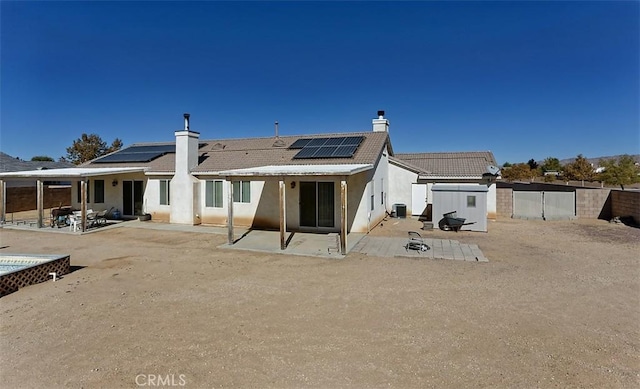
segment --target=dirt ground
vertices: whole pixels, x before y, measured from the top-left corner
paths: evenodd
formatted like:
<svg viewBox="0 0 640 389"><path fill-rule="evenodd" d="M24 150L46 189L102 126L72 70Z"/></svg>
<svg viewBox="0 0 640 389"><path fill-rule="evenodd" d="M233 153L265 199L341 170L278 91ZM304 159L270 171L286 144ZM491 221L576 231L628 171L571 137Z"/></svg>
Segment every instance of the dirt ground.
<svg viewBox="0 0 640 389"><path fill-rule="evenodd" d="M327 388L560 387L631 388L640 387L640 229L594 220L548 222L540 221L503 220L490 223L488 233L430 231L422 235L478 244L490 263L439 260L372 257L354 253L341 260L218 249L227 236L121 228L81 236L0 229L0 253L69 253L76 270L60 280L27 287L0 299L1 374L2 388L96 388L178 386L193 388ZM402 236L422 225L415 220L390 219L371 234Z"/></svg>

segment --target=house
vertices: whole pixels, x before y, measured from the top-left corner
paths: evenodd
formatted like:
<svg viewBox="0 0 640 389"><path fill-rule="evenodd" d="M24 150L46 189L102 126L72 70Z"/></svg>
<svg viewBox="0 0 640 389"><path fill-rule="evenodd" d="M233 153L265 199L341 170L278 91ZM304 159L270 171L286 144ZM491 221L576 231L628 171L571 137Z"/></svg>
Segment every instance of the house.
<svg viewBox="0 0 640 389"><path fill-rule="evenodd" d="M366 233L383 220L395 203L404 202L414 184L427 185L432 182L458 182L463 179L481 181L482 176L435 177L420 161L428 159L426 153L416 160L409 154L394 156L389 135L389 122L384 116L384 111L379 111L369 131L344 133L280 136L276 130L275 136L237 139L220 138L205 140L190 128L190 115L184 114L184 127L174 133L175 141L135 144L72 169L63 169L57 172L33 172L20 175L0 175L0 179L36 177L40 180L46 179L46 174L57 174L72 181L72 207L84 210L118 208L124 216L150 215L154 221L191 225L205 224L228 227L228 244L235 242L234 226L280 230L280 247L285 249L287 232L315 232L340 234L341 253L346 253L347 234L354 232ZM495 163L489 152L489 161Z"/></svg>
<svg viewBox="0 0 640 389"><path fill-rule="evenodd" d="M347 234L351 232L368 232L386 216L385 205L388 183L388 157L393 154L388 131L389 122L381 111L379 117L372 122L372 130L365 132L266 137L258 138L200 140L200 134L189 127L189 114L184 114L184 128L175 132L175 142L136 144L81 165L73 184L72 207L85 209L118 208L124 216L150 214L153 220L190 225L202 224L228 226L230 244L234 241L233 226L280 230L283 248L285 231L340 233L344 252Z"/></svg>
<svg viewBox="0 0 640 389"><path fill-rule="evenodd" d="M399 153L390 157L389 164L390 188L389 195L395 202L407 205L407 214L419 216L424 220L437 222L442 215L432 215L433 203L433 189L436 184L441 191L446 189L446 185L457 186L459 191L462 187L468 191L472 191L474 185L478 190L483 192L486 187L486 217L490 219L495 218L497 213L495 180L497 172L495 156L489 151L478 152L446 152L424 153Z"/></svg>

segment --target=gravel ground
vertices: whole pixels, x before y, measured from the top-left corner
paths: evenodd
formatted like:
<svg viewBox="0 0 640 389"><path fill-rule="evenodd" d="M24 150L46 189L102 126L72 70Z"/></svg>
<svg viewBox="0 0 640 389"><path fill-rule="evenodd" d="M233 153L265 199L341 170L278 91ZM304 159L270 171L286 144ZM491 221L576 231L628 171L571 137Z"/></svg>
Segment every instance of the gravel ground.
<svg viewBox="0 0 640 389"><path fill-rule="evenodd" d="M490 263L401 258L383 258L354 253L341 260L218 249L227 236L218 235L121 228L80 236L0 229L0 247L11 253L68 253L77 270L58 281L29 286L0 299L1 387L17 388L179 386L192 388L255 387L292 388L557 387L634 388L640 385L640 229L594 220L546 222L540 221L504 220L489 223L489 233L422 231L424 237L450 239L479 245ZM405 237L408 230L418 230L421 224L415 220L390 219L373 231L372 235Z"/></svg>

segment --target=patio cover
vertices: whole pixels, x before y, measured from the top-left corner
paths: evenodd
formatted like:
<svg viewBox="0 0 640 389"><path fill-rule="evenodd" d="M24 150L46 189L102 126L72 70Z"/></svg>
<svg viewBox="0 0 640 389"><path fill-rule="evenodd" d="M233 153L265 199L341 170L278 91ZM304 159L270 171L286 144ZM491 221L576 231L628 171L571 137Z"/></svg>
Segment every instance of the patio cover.
<svg viewBox="0 0 640 389"><path fill-rule="evenodd" d="M148 168L141 167L121 168L73 168L51 169L9 172L4 173L0 173L0 179L4 180L13 178L40 179L46 179L50 180L56 178L78 178L76 179L105 175L140 172L144 171Z"/></svg>
<svg viewBox="0 0 640 389"><path fill-rule="evenodd" d="M342 255L346 254L347 240L347 185L346 176L352 175L373 169L373 164L317 164L315 165L272 165L249 168L228 170L214 173L223 176L229 181L234 177L279 177L279 201L280 235L280 245L283 251L286 247L286 209L284 176L341 176L341 202L340 245ZM228 200L229 207L228 224L228 242L231 246L234 242L233 227L233 185L229 185Z"/></svg>
<svg viewBox="0 0 640 389"><path fill-rule="evenodd" d="M43 180L54 181L58 179L75 179L80 181L82 193L82 202L81 207L83 232L86 224L86 178L107 175L143 172L148 169L145 167L136 167L124 168L72 168L50 169L10 172L0 173L0 195L1 199L0 204L0 222L4 222L6 209L6 180L25 180L23 179L37 180L38 228L43 227Z"/></svg>
<svg viewBox="0 0 640 389"><path fill-rule="evenodd" d="M373 164L327 164L325 165L274 165L240 169L235 169L217 172L218 175L230 177L241 177L256 176L260 177L269 176L330 176L340 175L340 176L356 174L373 168Z"/></svg>

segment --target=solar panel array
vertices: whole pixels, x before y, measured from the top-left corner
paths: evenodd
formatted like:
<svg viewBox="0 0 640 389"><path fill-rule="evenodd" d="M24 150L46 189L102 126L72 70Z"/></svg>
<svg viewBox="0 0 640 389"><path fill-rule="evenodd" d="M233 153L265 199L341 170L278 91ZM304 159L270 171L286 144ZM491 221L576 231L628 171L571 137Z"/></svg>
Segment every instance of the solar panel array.
<svg viewBox="0 0 640 389"><path fill-rule="evenodd" d="M352 158L361 143L364 139L364 136L349 136L347 137L313 138L309 138L299 139L290 146L289 149L301 149L292 159L336 158Z"/></svg>
<svg viewBox="0 0 640 389"><path fill-rule="evenodd" d="M163 155L170 153L175 153L175 144L169 144L165 145L150 145L132 146L98 159L94 163L111 163L134 162L149 162Z"/></svg>

